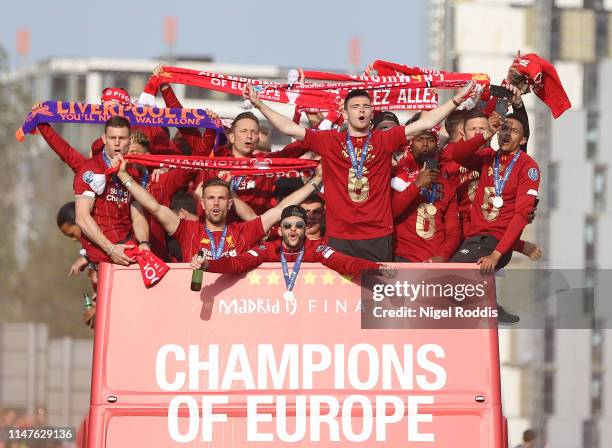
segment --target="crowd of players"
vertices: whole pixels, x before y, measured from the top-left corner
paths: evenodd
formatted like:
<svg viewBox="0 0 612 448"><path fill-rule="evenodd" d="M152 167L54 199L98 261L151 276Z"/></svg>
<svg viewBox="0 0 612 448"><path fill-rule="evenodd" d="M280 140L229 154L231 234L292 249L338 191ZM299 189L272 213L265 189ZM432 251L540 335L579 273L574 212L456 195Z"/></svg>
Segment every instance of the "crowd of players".
<svg viewBox="0 0 612 448"><path fill-rule="evenodd" d="M271 176L233 176L225 171L173 169L159 170L125 163L125 154L187 154L211 157L216 131L179 128L171 140L168 128L131 126L123 116L107 120L102 137L91 144L91 158L84 157L47 124L39 124L38 131L59 157L73 169L75 201L65 204L58 213L57 225L64 234L82 243L81 255L70 268L73 275L86 270L95 286L97 266L101 261L127 265L135 262L134 251L149 250L166 262L191 262L193 268L217 272L240 272L268 261L281 261L290 293L302 262L320 262L341 273L355 275L367 268L387 272L387 262L476 263L488 274L508 264L514 250L536 260L542 255L537 245L520 239L523 229L534 218L540 180L538 164L526 151L530 125L520 96L529 89L503 82L511 97L512 113L502 115L495 111L495 98L468 111L464 105L475 100L474 82L470 82L445 103L432 110L417 113L403 126L391 111L373 112L368 91L351 90L342 104L343 127L317 130L323 116L308 113L309 127L303 127L262 102L250 84L245 85L244 94L274 129L296 140L283 149L270 153L268 132L252 112L242 112L228 125L226 146L215 151L215 156L243 158L309 158L321 161L314 177L286 178ZM122 88L106 88L100 101L130 104L130 96ZM183 107L168 83L159 88L167 107ZM511 323L519 319L500 308L499 320ZM110 166L120 170L111 176L103 174ZM88 310L86 320L91 324L94 311ZM294 263L292 275L288 275L288 263ZM495 136L498 150L491 148Z"/></svg>

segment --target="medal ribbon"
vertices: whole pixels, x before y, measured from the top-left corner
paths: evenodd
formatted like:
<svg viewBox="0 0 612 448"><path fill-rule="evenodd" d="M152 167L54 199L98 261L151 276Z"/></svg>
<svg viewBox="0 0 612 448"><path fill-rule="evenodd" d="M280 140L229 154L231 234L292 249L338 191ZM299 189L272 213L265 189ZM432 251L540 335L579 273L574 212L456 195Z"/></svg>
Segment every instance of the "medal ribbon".
<svg viewBox="0 0 612 448"><path fill-rule="evenodd" d="M205 228L205 230L210 242L210 249L213 260L217 260L217 259L221 258L222 253L224 248L226 235L227 231L227 226L225 226L222 232L218 248L215 242L213 233L209 229Z"/></svg>
<svg viewBox="0 0 612 448"><path fill-rule="evenodd" d="M420 190L421 193L426 199L429 204L433 204L437 201L438 197L438 184L433 183L435 184L432 184L431 189L425 187Z"/></svg>
<svg viewBox="0 0 612 448"><path fill-rule="evenodd" d="M238 190L239 186L243 179L243 176L236 176L238 177L233 177L230 182L230 188L232 192L236 192Z"/></svg>
<svg viewBox="0 0 612 448"><path fill-rule="evenodd" d="M283 271L283 275L285 280L286 286L288 291L292 291L295 284L304 255L304 247L302 247L293 266L291 274L289 274L288 268L288 264L284 253L281 247L280 257Z"/></svg>
<svg viewBox="0 0 612 448"><path fill-rule="evenodd" d="M363 169L369 148L369 143L372 135L370 131L368 136L363 146L359 163L357 159L356 151L351 140L348 130L347 129L346 140L347 151L349 154L351 162L356 178L360 180L363 174Z"/></svg>
<svg viewBox="0 0 612 448"><path fill-rule="evenodd" d="M494 165L493 172L494 190L495 188L496 197L501 197L505 185L518 158L520 157L521 151L517 149L516 153L506 169L504 175L501 180L499 175L500 159L500 151L497 152Z"/></svg>

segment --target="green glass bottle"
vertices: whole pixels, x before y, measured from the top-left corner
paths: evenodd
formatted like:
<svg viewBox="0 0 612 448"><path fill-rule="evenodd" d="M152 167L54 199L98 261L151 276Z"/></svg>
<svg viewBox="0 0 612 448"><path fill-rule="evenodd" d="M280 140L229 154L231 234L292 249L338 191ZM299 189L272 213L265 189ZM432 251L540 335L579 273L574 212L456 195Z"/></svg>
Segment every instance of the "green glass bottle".
<svg viewBox="0 0 612 448"><path fill-rule="evenodd" d="M193 291L200 291L202 287L203 271L202 269L194 269L192 274L191 283L190 289ZM198 253L199 258L200 257L204 257L205 253L203 248L202 247Z"/></svg>
<svg viewBox="0 0 612 448"><path fill-rule="evenodd" d="M84 296L83 301L85 309L88 309L93 307L93 302L91 298L88 293L84 293Z"/></svg>

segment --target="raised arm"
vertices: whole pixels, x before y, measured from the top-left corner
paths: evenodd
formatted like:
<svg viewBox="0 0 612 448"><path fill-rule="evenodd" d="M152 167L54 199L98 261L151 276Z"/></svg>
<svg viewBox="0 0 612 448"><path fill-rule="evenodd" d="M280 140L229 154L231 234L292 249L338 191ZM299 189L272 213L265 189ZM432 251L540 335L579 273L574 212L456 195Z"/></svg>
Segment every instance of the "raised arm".
<svg viewBox="0 0 612 448"><path fill-rule="evenodd" d="M179 127L178 129L192 151L192 155L199 155L208 156L212 151L216 137L216 132L212 129L207 129L203 136L197 128L193 128ZM170 85L170 84L165 83L160 86L160 91L167 107L172 108L183 108L183 107ZM209 116L215 117L217 115L207 109L206 111Z"/></svg>
<svg viewBox="0 0 612 448"><path fill-rule="evenodd" d="M501 117L497 112L493 112L488 119L488 125L489 129L482 134L477 135L466 141L461 141L454 144L452 154L453 159L458 163L473 171L479 171L482 166L483 157L477 153L478 149L493 137L499 130L501 126Z"/></svg>
<svg viewBox="0 0 612 448"><path fill-rule="evenodd" d="M244 88L244 96L249 99L255 108L259 109L269 122L282 133L299 140L305 139L306 129L292 121L291 119L272 109L261 101L250 83L247 83Z"/></svg>
<svg viewBox="0 0 612 448"><path fill-rule="evenodd" d="M180 218L170 209L160 204L147 190L142 187L127 173L126 168L127 163L121 155L117 155L111 162L111 166L120 166L120 170L117 174L120 180L129 191L133 197L144 209L155 217L170 235L174 234L180 223Z"/></svg>
<svg viewBox="0 0 612 448"><path fill-rule="evenodd" d="M149 250L151 249L149 241L149 226L146 218L142 209L142 206L138 203L132 201L131 208L131 213L132 225L135 237L139 244L139 249L145 248Z"/></svg>
<svg viewBox="0 0 612 448"><path fill-rule="evenodd" d="M85 157L74 148L64 139L55 130L52 126L47 123L42 123L37 125L37 129L49 146L59 157L66 164L76 173L79 169L81 165L85 160Z"/></svg>
<svg viewBox="0 0 612 448"><path fill-rule="evenodd" d="M299 189L286 197L272 209L268 210L261 215L262 225L265 233L280 219L280 217L284 208L290 205L297 205L301 203L305 200L312 194L320 190L321 180L322 178L319 169L313 179L312 179Z"/></svg>
<svg viewBox="0 0 612 448"><path fill-rule="evenodd" d="M428 130L435 126L443 120L463 102L475 93L475 89L476 85L475 81L469 81L451 100L425 114L418 120L410 124L405 126L405 133L407 137L415 135L423 131Z"/></svg>
<svg viewBox="0 0 612 448"><path fill-rule="evenodd" d="M236 193L232 191L231 196L232 194L232 199L236 213L243 221L252 221L258 217L257 213L247 203L240 199Z"/></svg>

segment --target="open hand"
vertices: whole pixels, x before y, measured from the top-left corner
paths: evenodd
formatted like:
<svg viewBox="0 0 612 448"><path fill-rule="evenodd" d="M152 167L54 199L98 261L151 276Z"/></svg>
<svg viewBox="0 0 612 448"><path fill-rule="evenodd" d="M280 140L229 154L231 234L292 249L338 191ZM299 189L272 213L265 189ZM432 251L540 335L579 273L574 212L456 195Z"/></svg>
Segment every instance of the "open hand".
<svg viewBox="0 0 612 448"><path fill-rule="evenodd" d="M493 111L488 118L488 124L489 130L491 134L491 137L497 133L500 129L502 124L502 120L500 115L495 111Z"/></svg>
<svg viewBox="0 0 612 448"><path fill-rule="evenodd" d="M78 257L71 266L68 276L70 277L79 275L83 270L87 267L88 263L87 259L84 257Z"/></svg>
<svg viewBox="0 0 612 448"><path fill-rule="evenodd" d="M531 259L531 260L536 261L540 259L542 255L542 253L541 249L537 244L527 241L525 241L524 246L522 253Z"/></svg>
<svg viewBox="0 0 612 448"><path fill-rule="evenodd" d="M480 267L481 273L486 274L493 274L498 262L501 257L501 253L495 250L489 255L481 258L476 262Z"/></svg>
<svg viewBox="0 0 612 448"><path fill-rule="evenodd" d="M258 108L263 104L262 102L255 91L250 81L245 84L243 91L243 97L251 101L252 105L257 108Z"/></svg>

